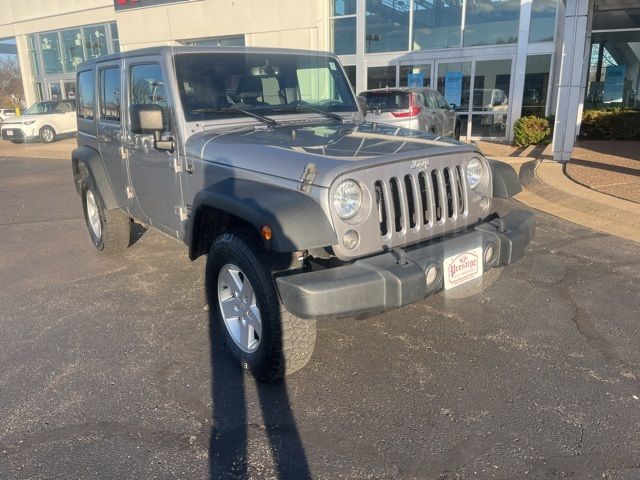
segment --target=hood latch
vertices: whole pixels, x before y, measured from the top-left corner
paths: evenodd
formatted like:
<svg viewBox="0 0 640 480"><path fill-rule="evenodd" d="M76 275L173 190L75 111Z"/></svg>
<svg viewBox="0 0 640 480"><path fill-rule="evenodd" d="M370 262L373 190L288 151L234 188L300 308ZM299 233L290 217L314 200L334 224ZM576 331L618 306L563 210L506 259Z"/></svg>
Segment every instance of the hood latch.
<svg viewBox="0 0 640 480"><path fill-rule="evenodd" d="M298 189L307 193L311 191L312 184L317 174L317 166L313 163L309 163L306 165L300 180L300 184L298 187Z"/></svg>

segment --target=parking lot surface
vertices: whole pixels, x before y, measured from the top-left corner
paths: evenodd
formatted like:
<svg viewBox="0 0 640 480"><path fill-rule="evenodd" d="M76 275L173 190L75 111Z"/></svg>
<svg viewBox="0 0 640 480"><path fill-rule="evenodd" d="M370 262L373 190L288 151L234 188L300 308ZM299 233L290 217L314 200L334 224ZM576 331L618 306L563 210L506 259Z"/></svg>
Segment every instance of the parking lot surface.
<svg viewBox="0 0 640 480"><path fill-rule="evenodd" d="M480 293L464 298L440 294L402 309L366 319L320 322L315 353L309 365L279 385L258 385L231 362L215 336L209 336L209 319L203 286L204 258L190 263L185 247L151 229L120 258L105 258L95 252L87 234L68 160L0 158L0 479L84 478L143 479L262 478L429 478L440 479L465 478L589 478L636 479L640 477L640 244L610 237L540 213L537 236L524 260L508 268Z"/></svg>

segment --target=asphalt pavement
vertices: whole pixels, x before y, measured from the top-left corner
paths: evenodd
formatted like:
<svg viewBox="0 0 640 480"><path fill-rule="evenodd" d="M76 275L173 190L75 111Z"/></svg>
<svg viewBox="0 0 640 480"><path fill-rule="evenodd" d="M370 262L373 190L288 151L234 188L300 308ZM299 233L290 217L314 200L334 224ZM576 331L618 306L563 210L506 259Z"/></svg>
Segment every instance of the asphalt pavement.
<svg viewBox="0 0 640 480"><path fill-rule="evenodd" d="M147 231L122 258L102 258L91 246L67 160L0 158L0 479L92 479L315 478L322 479L587 478L636 479L640 477L640 244L600 233L539 213L537 236L524 260L509 267L480 293L465 298L440 294L410 306L367 319L319 322L316 350L309 366L277 385L258 385L235 366L208 327L209 319L203 284L204 258L190 263L185 246L154 231ZM502 211L522 205L500 205Z"/></svg>

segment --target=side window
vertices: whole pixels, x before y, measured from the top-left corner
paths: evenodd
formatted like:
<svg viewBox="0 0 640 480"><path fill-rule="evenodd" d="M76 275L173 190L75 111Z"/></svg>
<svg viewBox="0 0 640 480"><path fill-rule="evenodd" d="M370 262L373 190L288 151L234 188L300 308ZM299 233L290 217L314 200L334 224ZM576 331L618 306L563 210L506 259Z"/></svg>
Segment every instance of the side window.
<svg viewBox="0 0 640 480"><path fill-rule="evenodd" d="M446 109L450 108L448 103L440 93L438 93L434 92L435 97L437 105L437 108Z"/></svg>
<svg viewBox="0 0 640 480"><path fill-rule="evenodd" d="M100 116L101 120L111 121L119 123L121 119L120 106L120 68L117 67L100 70Z"/></svg>
<svg viewBox="0 0 640 480"><path fill-rule="evenodd" d="M161 69L159 64L142 64L132 66L130 72L130 96L131 94L130 104L155 104L162 107L165 125L169 126L169 120L166 93Z"/></svg>
<svg viewBox="0 0 640 480"><path fill-rule="evenodd" d="M95 79L94 72L91 70L78 73L78 90L77 113L78 118L82 118L90 120L94 119L95 89Z"/></svg>

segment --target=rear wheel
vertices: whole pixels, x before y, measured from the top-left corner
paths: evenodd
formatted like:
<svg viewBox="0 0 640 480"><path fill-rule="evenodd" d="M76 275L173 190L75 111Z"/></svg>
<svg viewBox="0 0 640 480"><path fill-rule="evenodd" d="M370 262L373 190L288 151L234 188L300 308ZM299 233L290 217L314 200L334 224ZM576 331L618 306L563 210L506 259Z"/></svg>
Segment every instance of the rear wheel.
<svg viewBox="0 0 640 480"><path fill-rule="evenodd" d="M40 129L39 134L40 138L43 143L51 143L55 141L56 135L54 130L51 126L45 125L47 126L44 126Z"/></svg>
<svg viewBox="0 0 640 480"><path fill-rule="evenodd" d="M206 274L206 286L210 310L212 314L215 330L224 336L227 348L234 357L260 381L273 381L298 370L307 364L313 352L316 336L315 321L300 319L286 311L279 299L273 278L270 258L258 240L248 231L225 232L214 241L207 259Z"/></svg>
<svg viewBox="0 0 640 480"><path fill-rule="evenodd" d="M92 241L97 250L107 254L115 254L120 253L126 250L130 244L132 223L130 218L118 209L106 209L98 192L87 185L83 190L82 197L84 215L88 230Z"/></svg>

